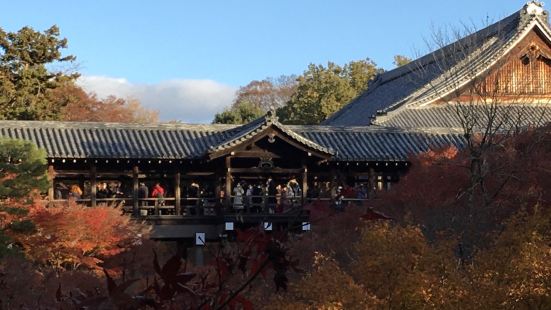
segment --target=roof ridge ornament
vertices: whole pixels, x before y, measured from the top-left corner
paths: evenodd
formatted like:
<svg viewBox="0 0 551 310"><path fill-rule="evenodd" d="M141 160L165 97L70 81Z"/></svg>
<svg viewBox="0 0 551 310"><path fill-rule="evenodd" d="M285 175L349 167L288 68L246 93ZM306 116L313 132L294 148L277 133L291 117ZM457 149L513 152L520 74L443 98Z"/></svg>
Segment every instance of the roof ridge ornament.
<svg viewBox="0 0 551 310"><path fill-rule="evenodd" d="M540 1L529 1L524 5L523 10L522 12L527 15L533 15L531 16L542 15L546 15L546 12L543 7L544 3Z"/></svg>
<svg viewBox="0 0 551 310"><path fill-rule="evenodd" d="M276 111L276 110L272 105L269 110L267 112L265 116L266 120L269 122L276 122L278 121L278 117Z"/></svg>

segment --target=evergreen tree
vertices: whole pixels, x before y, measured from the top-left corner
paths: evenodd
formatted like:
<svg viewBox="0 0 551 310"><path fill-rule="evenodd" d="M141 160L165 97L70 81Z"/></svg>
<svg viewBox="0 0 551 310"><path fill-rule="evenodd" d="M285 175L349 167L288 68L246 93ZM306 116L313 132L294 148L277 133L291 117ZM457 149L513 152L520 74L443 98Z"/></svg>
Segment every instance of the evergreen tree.
<svg viewBox="0 0 551 310"><path fill-rule="evenodd" d="M396 67L399 67L407 64L411 62L412 60L409 58L405 56L401 55L396 55L394 56L394 60L393 62Z"/></svg>
<svg viewBox="0 0 551 310"><path fill-rule="evenodd" d="M297 89L286 106L278 110L278 114L281 121L292 124L317 124L324 120L329 116L341 108L350 101L366 90L368 81L374 77L379 71L374 63L369 59L353 61L342 67L330 61L327 66L310 64L308 68L302 75L298 77L298 84Z"/></svg>
<svg viewBox="0 0 551 310"><path fill-rule="evenodd" d="M262 109L247 101L243 101L245 102L240 102L228 109L220 113L216 113L213 123L224 124L242 124L247 123L262 116L265 113Z"/></svg>
<svg viewBox="0 0 551 310"><path fill-rule="evenodd" d="M51 91L68 81L72 81L77 78L79 74L68 74L51 70L51 65L58 65L74 62L75 56L63 56L61 50L67 47L67 39L58 38L60 34L57 26L53 26L43 32L36 31L29 27L24 27L16 32L5 32L0 27L0 119L48 120L58 118L63 105L51 97Z"/></svg>
<svg viewBox="0 0 551 310"><path fill-rule="evenodd" d="M22 198L28 196L33 190L46 191L48 186L46 171L46 156L45 151L39 148L31 142L13 139L0 138L0 199L13 198Z"/></svg>

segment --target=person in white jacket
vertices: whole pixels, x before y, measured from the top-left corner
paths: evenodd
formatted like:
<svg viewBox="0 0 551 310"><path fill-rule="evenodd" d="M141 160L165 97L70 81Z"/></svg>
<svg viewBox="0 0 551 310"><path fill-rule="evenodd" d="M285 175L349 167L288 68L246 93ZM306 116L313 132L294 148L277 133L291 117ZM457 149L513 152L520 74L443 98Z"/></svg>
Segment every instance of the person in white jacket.
<svg viewBox="0 0 551 310"><path fill-rule="evenodd" d="M234 192L233 207L236 210L242 210L243 208L243 194L245 193L243 188L240 183L239 184L238 182L233 191Z"/></svg>

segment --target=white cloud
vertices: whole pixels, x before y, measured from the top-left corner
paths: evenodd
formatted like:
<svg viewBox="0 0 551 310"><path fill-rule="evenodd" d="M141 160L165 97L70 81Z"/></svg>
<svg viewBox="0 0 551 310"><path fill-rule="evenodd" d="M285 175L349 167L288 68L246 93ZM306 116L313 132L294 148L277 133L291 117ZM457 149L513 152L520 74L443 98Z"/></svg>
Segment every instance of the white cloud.
<svg viewBox="0 0 551 310"><path fill-rule="evenodd" d="M117 78L102 76L81 76L77 83L87 91L96 93L101 99L111 95L124 98L136 98L147 108L159 111L161 120L165 121L172 120L179 120L192 123L207 123L212 121L214 114L221 111L232 103L236 88L210 80L179 79L164 81L154 84L134 84L123 78Z"/></svg>

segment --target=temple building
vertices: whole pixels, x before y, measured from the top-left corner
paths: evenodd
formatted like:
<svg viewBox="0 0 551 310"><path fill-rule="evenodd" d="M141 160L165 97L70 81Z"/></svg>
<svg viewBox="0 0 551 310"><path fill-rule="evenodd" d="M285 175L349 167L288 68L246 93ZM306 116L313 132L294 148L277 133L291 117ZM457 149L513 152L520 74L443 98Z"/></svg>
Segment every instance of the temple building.
<svg viewBox="0 0 551 310"><path fill-rule="evenodd" d="M359 199L368 199L375 191L387 189L409 169L409 157L436 148L452 145L460 148L465 145L465 135L490 128L496 132L542 125L551 120L551 31L548 22L548 14L538 2L530 2L512 15L396 69L382 73L369 83L367 91L341 109L320 125L288 125L280 123L273 111L250 123L242 125L212 125L162 124L146 125L41 121L0 121L0 136L33 141L47 152L51 185L47 199L53 203L67 199L72 185L77 185L85 192L78 200L93 207L100 203L121 203L127 212L146 217L155 226L153 237L160 239L188 238L203 232L207 239L213 239L236 226L263 223L266 229L279 225L308 227L308 214L299 206L312 199L335 200L335 192L346 186L366 190ZM164 191L162 197L151 197L150 191L158 184ZM284 199L286 207L280 207Z"/></svg>

